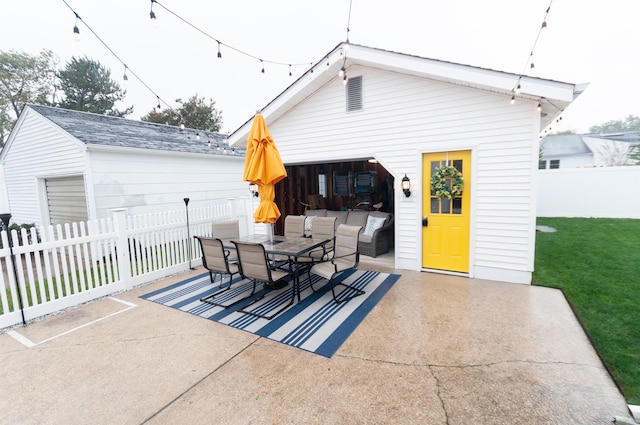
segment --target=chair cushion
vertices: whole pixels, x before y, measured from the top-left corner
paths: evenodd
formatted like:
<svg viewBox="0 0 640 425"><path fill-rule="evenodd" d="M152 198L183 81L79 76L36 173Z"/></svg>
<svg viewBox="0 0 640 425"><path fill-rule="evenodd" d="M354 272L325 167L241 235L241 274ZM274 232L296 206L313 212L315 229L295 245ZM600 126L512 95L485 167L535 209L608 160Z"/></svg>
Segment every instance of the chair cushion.
<svg viewBox="0 0 640 425"><path fill-rule="evenodd" d="M372 236L373 236L374 231L378 229L384 225L385 219L384 217L375 217L370 215L367 219L367 221L363 235Z"/></svg>

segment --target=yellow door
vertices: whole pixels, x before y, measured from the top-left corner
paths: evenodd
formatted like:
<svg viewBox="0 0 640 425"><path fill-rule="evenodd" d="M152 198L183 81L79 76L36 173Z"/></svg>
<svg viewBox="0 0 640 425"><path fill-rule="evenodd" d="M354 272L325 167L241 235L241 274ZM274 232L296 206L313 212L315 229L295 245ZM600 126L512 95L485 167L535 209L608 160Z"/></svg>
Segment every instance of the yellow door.
<svg viewBox="0 0 640 425"><path fill-rule="evenodd" d="M422 263L424 268L461 272L469 272L469 242L471 163L471 151L455 151L427 154L423 154L423 173L424 177L422 206L423 226L423 255ZM432 188L432 177L437 174L442 182L440 186L446 192L451 193L452 186L456 188L462 186L462 194L451 199L437 195ZM452 166L460 172L462 176L448 176L455 173L437 172L438 168L444 166Z"/></svg>

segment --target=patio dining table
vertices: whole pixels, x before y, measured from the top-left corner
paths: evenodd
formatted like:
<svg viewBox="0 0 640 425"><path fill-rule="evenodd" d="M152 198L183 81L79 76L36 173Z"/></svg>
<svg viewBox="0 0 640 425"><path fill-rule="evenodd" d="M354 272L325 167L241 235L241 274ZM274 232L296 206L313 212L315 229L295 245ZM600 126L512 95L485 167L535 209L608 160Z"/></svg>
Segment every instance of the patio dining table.
<svg viewBox="0 0 640 425"><path fill-rule="evenodd" d="M303 266L309 266L310 262L299 262L298 259L311 251L322 247L330 241L330 239L318 238L296 237L292 238L278 235L251 235L243 237L227 239L223 240L223 244L226 249L235 249L233 242L257 243L262 244L265 249L266 254L270 256L274 255L285 256L289 259L288 266L293 275L293 286L292 297L289 303L272 316L275 316L293 304L296 297L301 303L300 278L300 271Z"/></svg>

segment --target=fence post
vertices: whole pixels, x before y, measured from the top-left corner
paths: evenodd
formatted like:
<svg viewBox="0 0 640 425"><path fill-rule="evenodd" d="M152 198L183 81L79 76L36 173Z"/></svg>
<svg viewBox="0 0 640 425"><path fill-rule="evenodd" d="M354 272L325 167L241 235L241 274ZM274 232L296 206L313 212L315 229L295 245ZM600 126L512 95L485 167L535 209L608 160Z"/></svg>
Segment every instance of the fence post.
<svg viewBox="0 0 640 425"><path fill-rule="evenodd" d="M128 244L126 216L126 208L119 208L117 209L112 209L114 228L116 235L116 259L118 267L119 277L122 282L124 291L132 289L131 259Z"/></svg>

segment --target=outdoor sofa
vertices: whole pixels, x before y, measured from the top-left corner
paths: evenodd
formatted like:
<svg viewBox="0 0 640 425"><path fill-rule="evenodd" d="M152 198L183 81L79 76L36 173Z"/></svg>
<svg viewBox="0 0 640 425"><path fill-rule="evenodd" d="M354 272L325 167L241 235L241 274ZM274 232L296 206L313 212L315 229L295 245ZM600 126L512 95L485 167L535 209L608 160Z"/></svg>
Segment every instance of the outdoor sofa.
<svg viewBox="0 0 640 425"><path fill-rule="evenodd" d="M358 248L361 254L366 256L375 257L388 252L393 245L393 227L394 217L392 213L376 211L363 211L359 210L341 211L323 209L305 210L306 221L305 219L305 235L312 235L312 224L314 216L327 217L336 217L335 227L343 224L361 226Z"/></svg>

